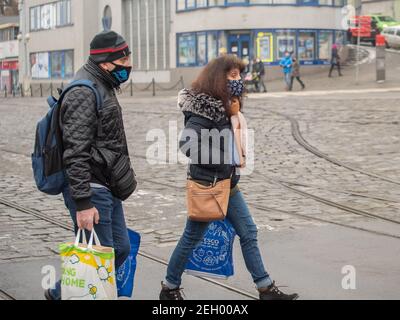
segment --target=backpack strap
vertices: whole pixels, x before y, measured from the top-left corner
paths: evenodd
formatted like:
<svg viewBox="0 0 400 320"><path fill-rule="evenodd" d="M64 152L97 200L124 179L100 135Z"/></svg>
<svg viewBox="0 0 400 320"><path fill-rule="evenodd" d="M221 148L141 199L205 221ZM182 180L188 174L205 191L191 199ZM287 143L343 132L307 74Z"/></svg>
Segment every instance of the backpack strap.
<svg viewBox="0 0 400 320"><path fill-rule="evenodd" d="M72 89L76 87L86 87L92 90L95 95L96 99L96 103L97 111L99 111L103 104L103 98L98 89L97 88L96 84L89 80L78 80L71 82L62 92L58 100L59 104L61 104L66 94Z"/></svg>

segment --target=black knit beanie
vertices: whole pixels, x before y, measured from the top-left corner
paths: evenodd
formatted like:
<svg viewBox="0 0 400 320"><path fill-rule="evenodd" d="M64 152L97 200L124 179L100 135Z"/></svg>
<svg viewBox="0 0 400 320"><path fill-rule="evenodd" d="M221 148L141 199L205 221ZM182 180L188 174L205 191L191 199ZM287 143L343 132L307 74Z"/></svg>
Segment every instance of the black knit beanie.
<svg viewBox="0 0 400 320"><path fill-rule="evenodd" d="M131 53L129 49L128 45L125 40L122 36L113 31L103 31L95 36L90 45L90 56L95 63L111 62L127 56Z"/></svg>

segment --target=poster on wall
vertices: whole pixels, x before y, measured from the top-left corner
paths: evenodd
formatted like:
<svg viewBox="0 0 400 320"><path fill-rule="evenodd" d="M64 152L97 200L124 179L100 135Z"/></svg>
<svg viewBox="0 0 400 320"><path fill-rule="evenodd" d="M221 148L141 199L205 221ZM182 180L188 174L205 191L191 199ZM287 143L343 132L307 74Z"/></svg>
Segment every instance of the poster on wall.
<svg viewBox="0 0 400 320"><path fill-rule="evenodd" d="M298 55L300 60L314 60L315 58L315 33L313 32L302 32L299 34L298 51Z"/></svg>
<svg viewBox="0 0 400 320"><path fill-rule="evenodd" d="M50 78L49 61L49 55L46 51L45 53L35 53L31 54L30 59L31 57L31 72L32 78L42 79L46 79Z"/></svg>
<svg viewBox="0 0 400 320"><path fill-rule="evenodd" d="M279 36L277 37L278 55L278 59L282 59L284 56L286 51L291 52L289 53L294 53L295 49L295 36L289 36L285 35L283 36Z"/></svg>
<svg viewBox="0 0 400 320"><path fill-rule="evenodd" d="M196 51L195 53L196 45L196 37L193 35L183 35L179 37L179 64L184 65L188 65L197 63L196 62Z"/></svg>
<svg viewBox="0 0 400 320"><path fill-rule="evenodd" d="M272 33L259 33L257 36L257 55L262 61L263 62L272 62L273 60L273 50Z"/></svg>
<svg viewBox="0 0 400 320"><path fill-rule="evenodd" d="M333 37L331 32L320 32L319 35L319 59L322 60L328 60L330 59L332 44Z"/></svg>
<svg viewBox="0 0 400 320"><path fill-rule="evenodd" d="M41 6L41 11L40 15L41 27L43 29L49 29L55 26L55 22L54 24L55 18L55 5L53 4L49 4L47 5Z"/></svg>

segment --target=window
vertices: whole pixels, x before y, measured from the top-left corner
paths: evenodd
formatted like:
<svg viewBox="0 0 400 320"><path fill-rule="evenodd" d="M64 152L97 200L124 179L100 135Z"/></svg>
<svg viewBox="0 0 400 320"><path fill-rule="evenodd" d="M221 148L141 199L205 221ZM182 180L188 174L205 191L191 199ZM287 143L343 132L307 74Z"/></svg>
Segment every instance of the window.
<svg viewBox="0 0 400 320"><path fill-rule="evenodd" d="M247 3L247 0L226 0L227 5L234 4L240 4Z"/></svg>
<svg viewBox="0 0 400 320"><path fill-rule="evenodd" d="M52 4L48 4L50 5L45 5L40 7L40 16L41 26L40 24L41 29L49 29L55 27L55 6Z"/></svg>
<svg viewBox="0 0 400 320"><path fill-rule="evenodd" d="M207 54L208 56L208 61L210 61L215 58L217 57L217 33L208 33L208 50Z"/></svg>
<svg viewBox="0 0 400 320"><path fill-rule="evenodd" d="M318 46L319 48L319 59L324 60L328 60L330 59L331 49L333 41L333 36L332 32L328 31L320 31L319 36Z"/></svg>
<svg viewBox="0 0 400 320"><path fill-rule="evenodd" d="M297 0L273 0L273 3L276 4L297 4Z"/></svg>
<svg viewBox="0 0 400 320"><path fill-rule="evenodd" d="M264 62L272 62L273 60L273 50L272 33L267 33L259 32L257 35L256 41L257 53L256 55Z"/></svg>
<svg viewBox="0 0 400 320"><path fill-rule="evenodd" d="M40 6L36 7L34 7L30 9L30 29L31 31L38 30L41 28L40 17Z"/></svg>
<svg viewBox="0 0 400 320"><path fill-rule="evenodd" d="M186 9L192 9L196 7L196 1L194 0L186 0Z"/></svg>
<svg viewBox="0 0 400 320"><path fill-rule="evenodd" d="M316 34L313 30L312 32L301 32L299 33L298 42L298 54L299 60L305 61L314 60L315 58L315 47L316 43L315 42Z"/></svg>
<svg viewBox="0 0 400 320"><path fill-rule="evenodd" d="M333 1L335 0L319 0L319 4L322 5L327 5L331 6L333 5Z"/></svg>
<svg viewBox="0 0 400 320"><path fill-rule="evenodd" d="M65 1L61 1L57 2L57 26L64 26L70 24L71 24L71 4L70 0L63 0Z"/></svg>
<svg viewBox="0 0 400 320"><path fill-rule="evenodd" d="M186 9L186 5L185 4L186 0L177 0L177 10L180 11L184 10Z"/></svg>
<svg viewBox="0 0 400 320"><path fill-rule="evenodd" d="M272 4L273 0L250 0L250 4Z"/></svg>
<svg viewBox="0 0 400 320"><path fill-rule="evenodd" d="M37 79L67 79L72 78L74 74L73 65L73 50L68 50L64 51L57 51L49 52L33 53L30 55L31 69L31 74L32 78Z"/></svg>
<svg viewBox="0 0 400 320"><path fill-rule="evenodd" d="M198 34L197 39L197 64L200 65L204 65L207 63L206 48L206 38L207 38L205 33L201 34Z"/></svg>
<svg viewBox="0 0 400 320"><path fill-rule="evenodd" d="M50 78L49 61L49 55L46 51L45 53L33 53L30 55L31 65L31 72L32 78L39 79L46 79Z"/></svg>
<svg viewBox="0 0 400 320"><path fill-rule="evenodd" d="M207 0L197 0L196 5L197 8L200 8L207 7Z"/></svg>
<svg viewBox="0 0 400 320"><path fill-rule="evenodd" d="M51 65L51 78L55 78L57 79L62 78L62 74L63 56L63 52L51 52L51 59L50 57Z"/></svg>
<svg viewBox="0 0 400 320"><path fill-rule="evenodd" d="M178 64L181 65L188 66L197 64L196 63L196 39L195 34L188 34L184 35L180 35L178 38Z"/></svg>
<svg viewBox="0 0 400 320"><path fill-rule="evenodd" d="M71 24L71 0L62 0L57 2L34 7L30 8L30 31L45 30L50 29Z"/></svg>
<svg viewBox="0 0 400 320"><path fill-rule="evenodd" d="M224 6L225 4L225 0L209 0L209 5L210 7L215 6Z"/></svg>
<svg viewBox="0 0 400 320"><path fill-rule="evenodd" d="M295 53L296 51L296 36L295 32L291 31L277 31L276 34L276 41L277 55L276 55L278 60L282 59L284 56L286 51L290 52L291 53Z"/></svg>
<svg viewBox="0 0 400 320"><path fill-rule="evenodd" d="M335 43L341 45L345 44L344 43L344 32L340 31L336 31L335 34Z"/></svg>

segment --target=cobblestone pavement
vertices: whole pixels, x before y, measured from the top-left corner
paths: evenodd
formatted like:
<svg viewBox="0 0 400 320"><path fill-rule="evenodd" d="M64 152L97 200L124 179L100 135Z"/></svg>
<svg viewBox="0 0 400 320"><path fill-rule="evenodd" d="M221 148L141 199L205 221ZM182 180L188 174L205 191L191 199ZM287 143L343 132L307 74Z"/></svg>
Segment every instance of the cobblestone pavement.
<svg viewBox="0 0 400 320"><path fill-rule="evenodd" d="M245 104L249 127L255 129L255 171L252 175L243 177L240 183L260 232L279 232L289 228L296 229L322 225L316 218L349 225L358 225L372 219L344 211L293 192L270 179L279 180L298 189L341 204L388 218L400 221L400 184L393 183L336 165L309 152L296 142L292 135L291 122L283 115L289 115L298 121L301 134L305 140L320 151L351 166L400 182L399 91L371 92L361 90L350 94L320 93L311 92L299 95L282 94L278 97L263 95L250 95ZM0 100L0 263L56 255L58 243L71 239L71 232L27 214L1 204L3 199L40 211L53 218L72 224L61 198L47 196L37 191L34 185L30 165L30 155L34 139L34 130L36 122L46 110L44 98ZM182 128L183 118L176 106L176 97L157 98L121 98L130 151L139 183L138 191L124 204L128 226L142 233L142 248L151 254L151 248L174 246L181 235L186 213L184 196L185 164L149 164L145 157L153 141L146 142L146 136L150 129L160 128L169 136L169 123L178 124L178 131ZM400 236L400 227L394 232ZM312 217L308 219L299 215Z"/></svg>

